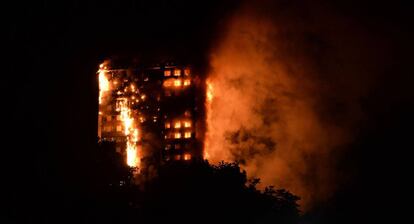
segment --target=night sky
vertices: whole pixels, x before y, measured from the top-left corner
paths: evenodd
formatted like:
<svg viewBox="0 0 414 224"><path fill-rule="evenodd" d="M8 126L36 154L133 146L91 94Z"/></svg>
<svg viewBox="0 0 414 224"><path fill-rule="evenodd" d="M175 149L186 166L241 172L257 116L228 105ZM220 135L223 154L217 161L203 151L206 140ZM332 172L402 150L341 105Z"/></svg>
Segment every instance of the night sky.
<svg viewBox="0 0 414 224"><path fill-rule="evenodd" d="M209 50L222 33L227 19L244 3L237 1L194 1L190 2L158 0L150 1L131 1L121 3L87 3L83 1L64 3L57 1L44 1L33 3L15 3L8 8L9 13L6 17L6 52L2 52L6 59L6 71L3 75L6 103L3 108L12 114L4 119L14 125L7 132L10 138L5 139L3 149L12 154L3 157L6 167L7 179L1 182L11 187L5 190L10 199L8 212L35 219L36 214L44 209L39 202L61 200L68 210L76 200L75 196L84 191L84 184L95 171L89 167L89 161L93 160L87 149L93 147L96 142L97 108L98 89L95 74L99 63L111 56L129 56L159 59L171 59L176 58L198 64L208 64ZM403 202L408 202L409 187L404 183L410 179L409 170L412 133L413 102L412 31L410 8L401 1L392 1L388 3L348 1L333 3L318 1L311 4L329 5L321 13L338 14L362 26L368 39L374 41L381 40L393 49L387 65L381 64L382 71L377 80L369 80L377 83L375 88L361 100L365 116L349 149L344 152L337 166L347 174L345 183L332 199L309 212L308 219L312 221L325 220L347 222L353 222L359 216L361 221L389 219L400 220L408 207L403 208ZM279 6L307 11L307 1L278 1ZM359 63L377 63L370 59ZM56 182L64 187L55 188ZM386 54L379 49L374 50Z"/></svg>

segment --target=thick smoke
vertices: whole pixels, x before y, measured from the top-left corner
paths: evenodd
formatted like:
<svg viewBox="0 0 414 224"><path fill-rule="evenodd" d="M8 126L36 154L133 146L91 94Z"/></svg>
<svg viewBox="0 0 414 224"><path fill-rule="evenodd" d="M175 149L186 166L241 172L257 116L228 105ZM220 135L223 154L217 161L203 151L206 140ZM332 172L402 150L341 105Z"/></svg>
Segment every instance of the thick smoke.
<svg viewBox="0 0 414 224"><path fill-rule="evenodd" d="M288 189L302 198L302 204L305 208L328 198L344 178L338 178L342 174L336 170L335 162L340 154L353 139L359 120L363 117L358 101L370 87L367 81L372 79L369 74L375 74L376 70L375 63L366 62L380 59L370 48L374 49L378 43L366 41L365 35L352 22L337 16L332 16L325 11L311 6L299 8L292 5L259 4L247 4L235 13L223 30L223 35L211 51L211 68L209 79L213 86L214 97L208 121L207 152L212 162L239 160L249 175L261 178L263 185L272 185Z"/></svg>

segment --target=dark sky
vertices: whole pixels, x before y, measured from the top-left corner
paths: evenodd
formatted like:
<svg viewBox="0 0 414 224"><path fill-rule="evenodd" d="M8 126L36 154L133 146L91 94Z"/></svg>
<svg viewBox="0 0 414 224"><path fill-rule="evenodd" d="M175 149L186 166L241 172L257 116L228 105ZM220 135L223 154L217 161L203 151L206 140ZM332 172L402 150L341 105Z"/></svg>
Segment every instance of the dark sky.
<svg viewBox="0 0 414 224"><path fill-rule="evenodd" d="M93 146L96 126L97 96L96 70L99 63L110 55L129 55L145 57L166 58L174 57L199 63L207 62L208 50L220 34L222 25L241 3L234 1L196 1L191 2L158 0L148 1L131 1L120 3L87 3L80 1L65 3L58 1L45 1L29 3L15 3L8 9L6 39L7 50L2 54L8 58L6 66L10 75L3 84L7 93L5 109L11 112L8 121L21 125L12 127L9 132L12 142L7 148L11 155L3 157L8 170L12 170L8 176L13 190L9 194L12 200L12 210L16 206L28 209L40 201L60 194L66 201L83 188L82 184L88 177L87 165L90 158L86 149ZM399 218L395 208L404 201L408 188L404 183L408 176L409 152L412 148L411 140L412 96L413 70L410 66L412 58L412 25L408 6L392 0L388 3L349 1L341 1L332 5L333 12L340 13L365 26L368 34L373 32L372 39L385 38L399 50L398 57L389 68L389 81L381 84L384 91L372 92L364 106L369 116L351 149L343 157L343 168L351 170L353 174L347 186L329 203L315 210L312 218L352 220L360 216L381 220L380 214L394 214L385 217ZM55 183L62 184L63 188L54 187ZM285 4L292 4L287 1L279 1ZM300 7L300 1L293 2Z"/></svg>

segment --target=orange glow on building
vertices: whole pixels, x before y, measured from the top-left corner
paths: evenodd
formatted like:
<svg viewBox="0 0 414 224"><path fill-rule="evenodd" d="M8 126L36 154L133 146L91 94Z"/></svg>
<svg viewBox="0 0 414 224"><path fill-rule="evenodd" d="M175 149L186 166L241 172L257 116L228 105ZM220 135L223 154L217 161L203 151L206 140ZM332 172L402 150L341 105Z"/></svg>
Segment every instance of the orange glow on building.
<svg viewBox="0 0 414 224"><path fill-rule="evenodd" d="M184 86L189 86L191 83L192 82L188 79L187 79L185 80L184 81Z"/></svg>
<svg viewBox="0 0 414 224"><path fill-rule="evenodd" d="M189 160L191 159L191 154L184 154L184 160L188 161Z"/></svg>
<svg viewBox="0 0 414 224"><path fill-rule="evenodd" d="M163 85L165 87L169 87L173 86L174 79L170 79L172 78L164 80Z"/></svg>
<svg viewBox="0 0 414 224"><path fill-rule="evenodd" d="M174 76L180 76L181 74L181 70L179 69L175 69L174 72Z"/></svg>
<svg viewBox="0 0 414 224"><path fill-rule="evenodd" d="M184 138L191 138L191 132L185 132L184 134Z"/></svg>
<svg viewBox="0 0 414 224"><path fill-rule="evenodd" d="M117 64L117 60L100 64L98 69L99 93L98 136L100 142L110 142L114 144L116 152L125 157L126 164L131 167L136 167L143 172L146 166L156 161L149 162L144 159L156 155L156 150L160 150L161 157L156 157L165 161L190 159L202 158L202 139L197 137L198 131L203 131L197 124L204 121L204 117L197 118L197 108L203 108L202 89L197 89L196 81L190 75L190 69L184 65L177 65L173 63L165 63L149 65L139 65L135 67L122 68L123 63ZM157 141L158 145L155 151L152 145L143 143L147 141Z"/></svg>
<svg viewBox="0 0 414 224"><path fill-rule="evenodd" d="M185 76L189 76L190 74L190 70L191 72L190 68L185 68L184 70L184 74Z"/></svg>
<svg viewBox="0 0 414 224"><path fill-rule="evenodd" d="M174 86L179 87L177 86L181 86L182 82L180 79L176 79L175 81L174 79Z"/></svg>
<svg viewBox="0 0 414 224"><path fill-rule="evenodd" d="M167 77L171 76L171 70L165 70L164 72L164 76Z"/></svg>
<svg viewBox="0 0 414 224"><path fill-rule="evenodd" d="M189 121L185 121L184 123L184 127L187 128L191 127L191 122Z"/></svg>

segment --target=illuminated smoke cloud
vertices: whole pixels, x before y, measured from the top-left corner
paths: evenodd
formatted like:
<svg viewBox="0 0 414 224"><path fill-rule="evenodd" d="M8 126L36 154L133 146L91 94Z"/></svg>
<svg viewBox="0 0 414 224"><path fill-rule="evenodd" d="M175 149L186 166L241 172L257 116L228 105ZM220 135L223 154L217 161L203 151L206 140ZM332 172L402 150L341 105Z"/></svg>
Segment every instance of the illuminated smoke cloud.
<svg viewBox="0 0 414 224"><path fill-rule="evenodd" d="M374 63L362 66L354 62L365 57L372 57L373 52L358 54L357 47L368 47L376 43L364 43L364 35L356 27L352 30L354 37L347 35L352 24L344 19L326 14L317 15L309 14L288 6L263 3L254 5L247 4L235 13L223 30L222 37L211 51L211 68L207 83L213 91L213 97L208 96L207 115L206 154L208 159L213 162L238 160L243 165L249 175L261 178L263 185L272 185L285 188L302 197L302 206L306 208L329 197L340 182L336 170L335 162L343 149L352 141L355 128L362 115L357 99L370 89L367 80L373 78L363 73L375 71ZM330 20L327 26L318 25L317 20ZM347 41L353 41L352 44L342 45ZM314 14L319 14L318 9L314 8Z"/></svg>

